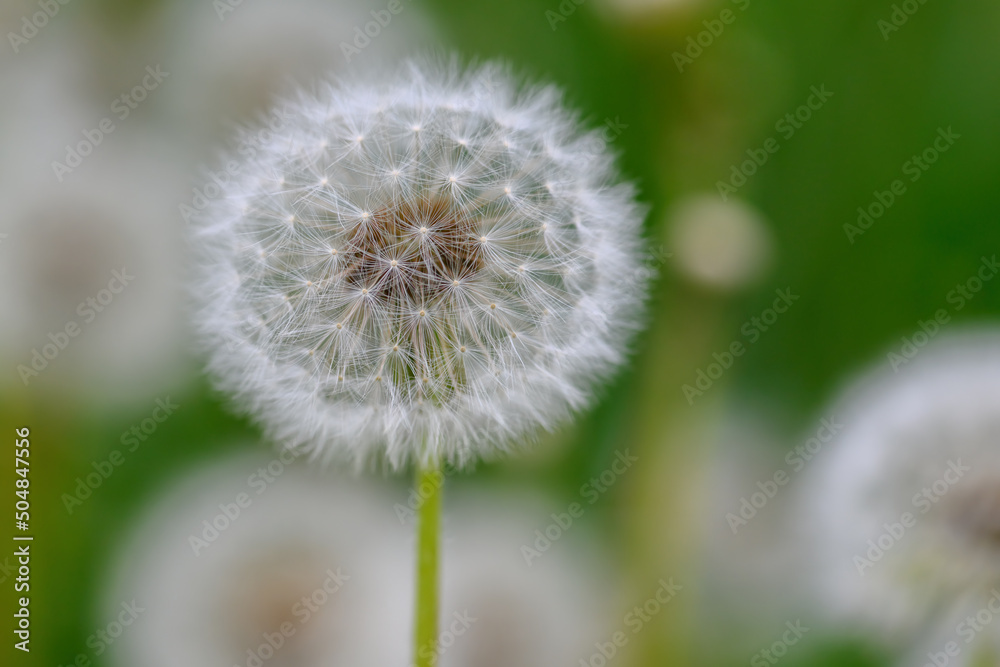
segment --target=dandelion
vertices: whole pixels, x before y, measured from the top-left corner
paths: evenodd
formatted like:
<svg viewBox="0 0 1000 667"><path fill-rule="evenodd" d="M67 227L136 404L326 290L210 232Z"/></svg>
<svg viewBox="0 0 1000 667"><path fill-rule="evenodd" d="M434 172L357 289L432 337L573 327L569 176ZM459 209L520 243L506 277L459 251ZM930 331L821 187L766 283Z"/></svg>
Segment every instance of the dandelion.
<svg viewBox="0 0 1000 667"><path fill-rule="evenodd" d="M0 344L0 355L10 361L15 388L91 405L137 406L188 380L192 370L184 355L183 292L177 269L183 250L171 209L174 197L182 197L181 179L175 177L173 154L161 149L155 162L139 151L107 144L74 171L55 189L51 168L13 176L0 187L8 208L0 240L0 309L6 314ZM16 142L7 146L11 165L18 155L29 155L39 150L35 144ZM156 144L152 136L140 134L146 146ZM22 117L31 132L33 122Z"/></svg>
<svg viewBox="0 0 1000 667"><path fill-rule="evenodd" d="M217 381L278 443L321 459L400 469L413 462L427 476L447 465L458 468L502 454L541 429L553 427L591 399L592 387L621 361L628 334L634 329L644 287L639 234L641 216L630 186L618 183L611 159L561 106L558 95L550 88L521 91L500 67L486 66L471 71L409 63L383 83L333 84L288 106L283 123L226 189L225 198L207 212L198 241L204 252L199 286L202 293L201 326L212 349L210 368ZM435 543L438 495L422 507L421 544ZM426 553L426 565L433 570L436 554Z"/></svg>
<svg viewBox="0 0 1000 667"><path fill-rule="evenodd" d="M609 581L610 567L595 536L584 530L563 535L567 543L551 550L527 567L517 545L535 540L535 531L548 520L556 499L521 494L515 502L504 489L461 489L446 513L448 529L445 551L450 573L442 592L443 618L449 619L447 633L456 619L466 622L454 624L459 634L447 648L441 644L440 659L441 667L507 667L548 667L554 665L571 665L593 652L595 638L612 635L621 625L613 579Z"/></svg>
<svg viewBox="0 0 1000 667"><path fill-rule="evenodd" d="M1000 337L982 333L957 336L929 344L895 374L887 367L860 381L838 404L835 413L844 426L804 485L803 521L812 529L822 596L834 613L883 631L885 637L911 645L922 637L959 642L966 663L979 651L995 657L997 632L992 628L969 649L956 626L966 616L984 606L1000 579L1000 497L997 493L1000 468Z"/></svg>
<svg viewBox="0 0 1000 667"><path fill-rule="evenodd" d="M137 618L108 648L108 663L117 667L217 667L221 665L404 665L407 653L407 599L397 593L408 586L413 575L407 570L407 535L392 513L385 511L387 491L380 483L338 478L335 485L295 463L290 465L255 454L222 459L197 468L174 483L144 511L114 558L100 615L117 619L123 601L141 609Z"/></svg>
<svg viewBox="0 0 1000 667"><path fill-rule="evenodd" d="M233 122L246 122L254 119L299 82L312 81L332 71L339 74L355 68L398 58L417 44L436 40L435 31L420 3L407 3L405 11L394 15L372 40L364 31L373 18L373 4L364 0L287 0L281 3L217 2L208 10L202 2L167 2L147 23L148 41L153 44L162 34L175 35L165 56L149 53L148 58L163 58L164 67L171 72L172 93L166 100L168 113L198 149L208 148L231 131ZM358 54L356 42L365 48Z"/></svg>
<svg viewBox="0 0 1000 667"><path fill-rule="evenodd" d="M46 400L69 401L90 410L138 408L176 388L191 375L184 354L184 320L181 307L183 292L176 274L183 248L172 209L186 180L177 177L178 155L165 147L148 127L128 126L126 141L103 141L58 179L53 164L66 165L68 152L90 142L80 130L97 128L95 121L108 111L103 96L93 100L77 83L90 72L85 29L63 31L59 21L50 22L44 32L55 31L52 49L22 49L18 57L0 65L0 96L10 101L0 109L0 142L5 147L0 162L0 197L6 205L0 232L0 354L10 370L0 382L0 393L31 394ZM86 299L103 298L112 273L124 267L137 278L110 304L98 304L99 312ZM78 335L66 335L66 327Z"/></svg>

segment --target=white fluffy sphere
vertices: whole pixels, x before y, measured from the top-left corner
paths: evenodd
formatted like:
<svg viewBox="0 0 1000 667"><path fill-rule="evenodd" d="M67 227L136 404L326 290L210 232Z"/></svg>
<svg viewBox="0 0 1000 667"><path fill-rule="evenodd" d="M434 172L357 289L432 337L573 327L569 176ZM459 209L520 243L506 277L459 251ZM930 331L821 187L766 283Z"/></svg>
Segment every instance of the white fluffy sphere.
<svg viewBox="0 0 1000 667"><path fill-rule="evenodd" d="M98 617L113 619L130 600L145 611L109 648L105 664L117 667L186 667L322 665L404 665L408 650L410 602L413 574L409 561L408 532L392 513L392 497L379 485L314 474L288 457L268 459L255 455L223 458L185 474L143 511L112 562Z"/></svg>
<svg viewBox="0 0 1000 667"><path fill-rule="evenodd" d="M868 630L875 628L911 647L921 637L933 637L942 644L955 638L956 623L983 606L1000 582L1000 448L1000 339L994 331L976 334L955 335L931 343L893 373L889 363L851 389L833 412L844 428L818 457L804 484L801 508L815 548L816 581L829 609ZM994 627L988 634L994 642L998 636Z"/></svg>
<svg viewBox="0 0 1000 667"><path fill-rule="evenodd" d="M520 91L503 69L491 65L463 73L456 67L408 64L386 81L328 85L271 117L272 131L251 134L235 157L247 160L202 217L201 324L212 349L211 368L220 385L282 445L362 465L381 461L396 470L412 460L446 462L458 467L508 449L516 439L551 426L588 401L593 384L621 361L628 333L634 328L647 279L640 248L641 212L628 185L618 184L611 158L599 136L583 132L551 88Z"/></svg>

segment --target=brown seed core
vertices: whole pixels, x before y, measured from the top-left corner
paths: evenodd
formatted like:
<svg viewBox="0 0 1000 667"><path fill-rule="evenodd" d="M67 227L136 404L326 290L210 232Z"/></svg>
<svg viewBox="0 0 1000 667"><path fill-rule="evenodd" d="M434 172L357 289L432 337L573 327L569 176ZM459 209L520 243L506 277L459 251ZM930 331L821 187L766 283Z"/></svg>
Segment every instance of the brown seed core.
<svg viewBox="0 0 1000 667"><path fill-rule="evenodd" d="M473 217L459 209L451 200L432 198L415 203L403 203L378 208L362 218L350 231L350 248L344 253L348 258L343 272L344 280L360 289L368 289L371 296L387 302L420 303L432 302L455 283L480 271L485 264L476 223Z"/></svg>

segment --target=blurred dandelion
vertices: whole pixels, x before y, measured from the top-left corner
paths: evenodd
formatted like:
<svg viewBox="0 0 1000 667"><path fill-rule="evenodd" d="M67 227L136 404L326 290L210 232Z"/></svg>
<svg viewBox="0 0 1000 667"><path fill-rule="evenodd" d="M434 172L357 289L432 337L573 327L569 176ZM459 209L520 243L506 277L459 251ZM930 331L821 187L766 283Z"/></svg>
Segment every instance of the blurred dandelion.
<svg viewBox="0 0 1000 667"><path fill-rule="evenodd" d="M186 379L184 357L185 333L181 282L178 275L183 246L174 221L171 196L179 196L181 181L172 169L170 152L159 147L157 160L150 160L142 150L103 145L54 190L52 171L12 177L0 187L8 206L0 269L0 306L6 314L1 351L9 360L23 386L98 406L102 401L116 405L143 402ZM146 150L157 143L139 131L130 138Z"/></svg>
<svg viewBox="0 0 1000 667"><path fill-rule="evenodd" d="M280 3L208 3L189 0L165 4L150 26L158 35L173 36L163 59L173 74L174 93L170 98L170 114L201 151L231 130L233 124L253 121L280 96L329 75L331 70L341 73L362 67L369 69L384 61L397 58L420 42L434 38L432 25L419 3L407 3L398 15L382 10L391 18L384 26L377 24L378 32L373 38L363 32L366 24L373 21L372 4L357 0L290 0ZM365 46L357 55L355 41Z"/></svg>
<svg viewBox="0 0 1000 667"><path fill-rule="evenodd" d="M407 664L409 610L413 571L406 567L408 535L391 510L394 494L385 484L338 478L334 484L294 463L268 478L256 471L276 464L258 456L238 456L210 463L176 482L142 513L114 562L100 614L114 616L124 600L143 610L110 648L111 665L155 667L205 667L258 664L290 666L337 665L371 666ZM442 592L445 644L439 652L442 665L541 667L568 663L592 650L592 639L610 633L619 621L600 548L582 528L529 569L514 545L528 536L551 505L540 498L460 491L446 517L449 537L442 548L453 572ZM251 499L236 511L232 505L241 492ZM219 520L227 504L233 519ZM205 521L217 528L217 538L206 528Z"/></svg>
<svg viewBox="0 0 1000 667"><path fill-rule="evenodd" d="M832 613L860 628L881 630L881 637L911 646L925 638L956 639L956 623L983 605L1000 580L998 527L1000 458L1000 339L995 332L969 332L930 343L894 374L888 367L875 371L847 392L833 410L845 428L819 460L803 488L803 521L812 538L819 591ZM978 652L996 657L1000 636L992 628L971 648L963 648L966 665Z"/></svg>
<svg viewBox="0 0 1000 667"><path fill-rule="evenodd" d="M510 547L523 543L550 513L553 500L522 493L513 494L510 490L483 490L461 489L456 491L445 515L444 559L449 565L449 575L444 584L442 594L443 619L453 619L465 614L476 619L441 656L441 667L475 665L479 667L546 667L552 665L570 665L592 652L594 639L612 634L620 622L611 565L604 557L602 545L582 526L528 567L519 549Z"/></svg>
<svg viewBox="0 0 1000 667"><path fill-rule="evenodd" d="M294 464L276 468L277 461L242 455L207 465L177 482L142 516L117 558L106 593L106 607L97 612L111 614L122 601L132 601L145 610L111 647L112 665L156 667L216 667L220 665L405 665L408 648L407 628L411 574L407 566L407 535L389 509L391 498L378 484L339 478L334 484ZM271 477L256 471L271 466ZM238 504L240 493L250 499Z"/></svg>

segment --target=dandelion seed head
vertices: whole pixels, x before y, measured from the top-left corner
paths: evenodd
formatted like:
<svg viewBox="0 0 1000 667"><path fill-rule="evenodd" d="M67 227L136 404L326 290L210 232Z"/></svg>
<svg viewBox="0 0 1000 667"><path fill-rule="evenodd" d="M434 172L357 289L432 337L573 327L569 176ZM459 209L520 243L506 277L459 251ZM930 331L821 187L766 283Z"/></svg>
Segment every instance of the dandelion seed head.
<svg viewBox="0 0 1000 667"><path fill-rule="evenodd" d="M841 429L823 448L802 487L802 522L814 548L815 579L827 608L843 619L864 619L866 630L878 629L883 637L910 645L925 631L947 633L966 615L982 608L989 590L1000 583L1000 382L1000 336L996 332L978 331L950 334L927 345L890 356L882 368L859 380L831 410Z"/></svg>
<svg viewBox="0 0 1000 667"><path fill-rule="evenodd" d="M399 468L416 460L437 460L460 466L503 453L541 429L552 427L591 400L592 388L621 362L630 333L635 329L646 284L640 279L626 279L643 260L639 230L642 216L630 186L619 183L610 155L594 153L592 139L564 109L552 88L521 90L501 67L489 66L463 73L457 66L410 64L382 83L331 84L311 98L303 96L282 114L291 121L260 150L201 222L203 299L199 324L211 350L210 368L217 381L278 442L321 458ZM316 145L317 139L327 140L330 151L309 153L295 147ZM236 272L240 281L223 284L216 276ZM267 251L268 262L245 250L241 246ZM407 179L401 182L395 163L407 165ZM551 182L575 184L574 188L548 188ZM240 340L246 345L218 345L219 340Z"/></svg>

